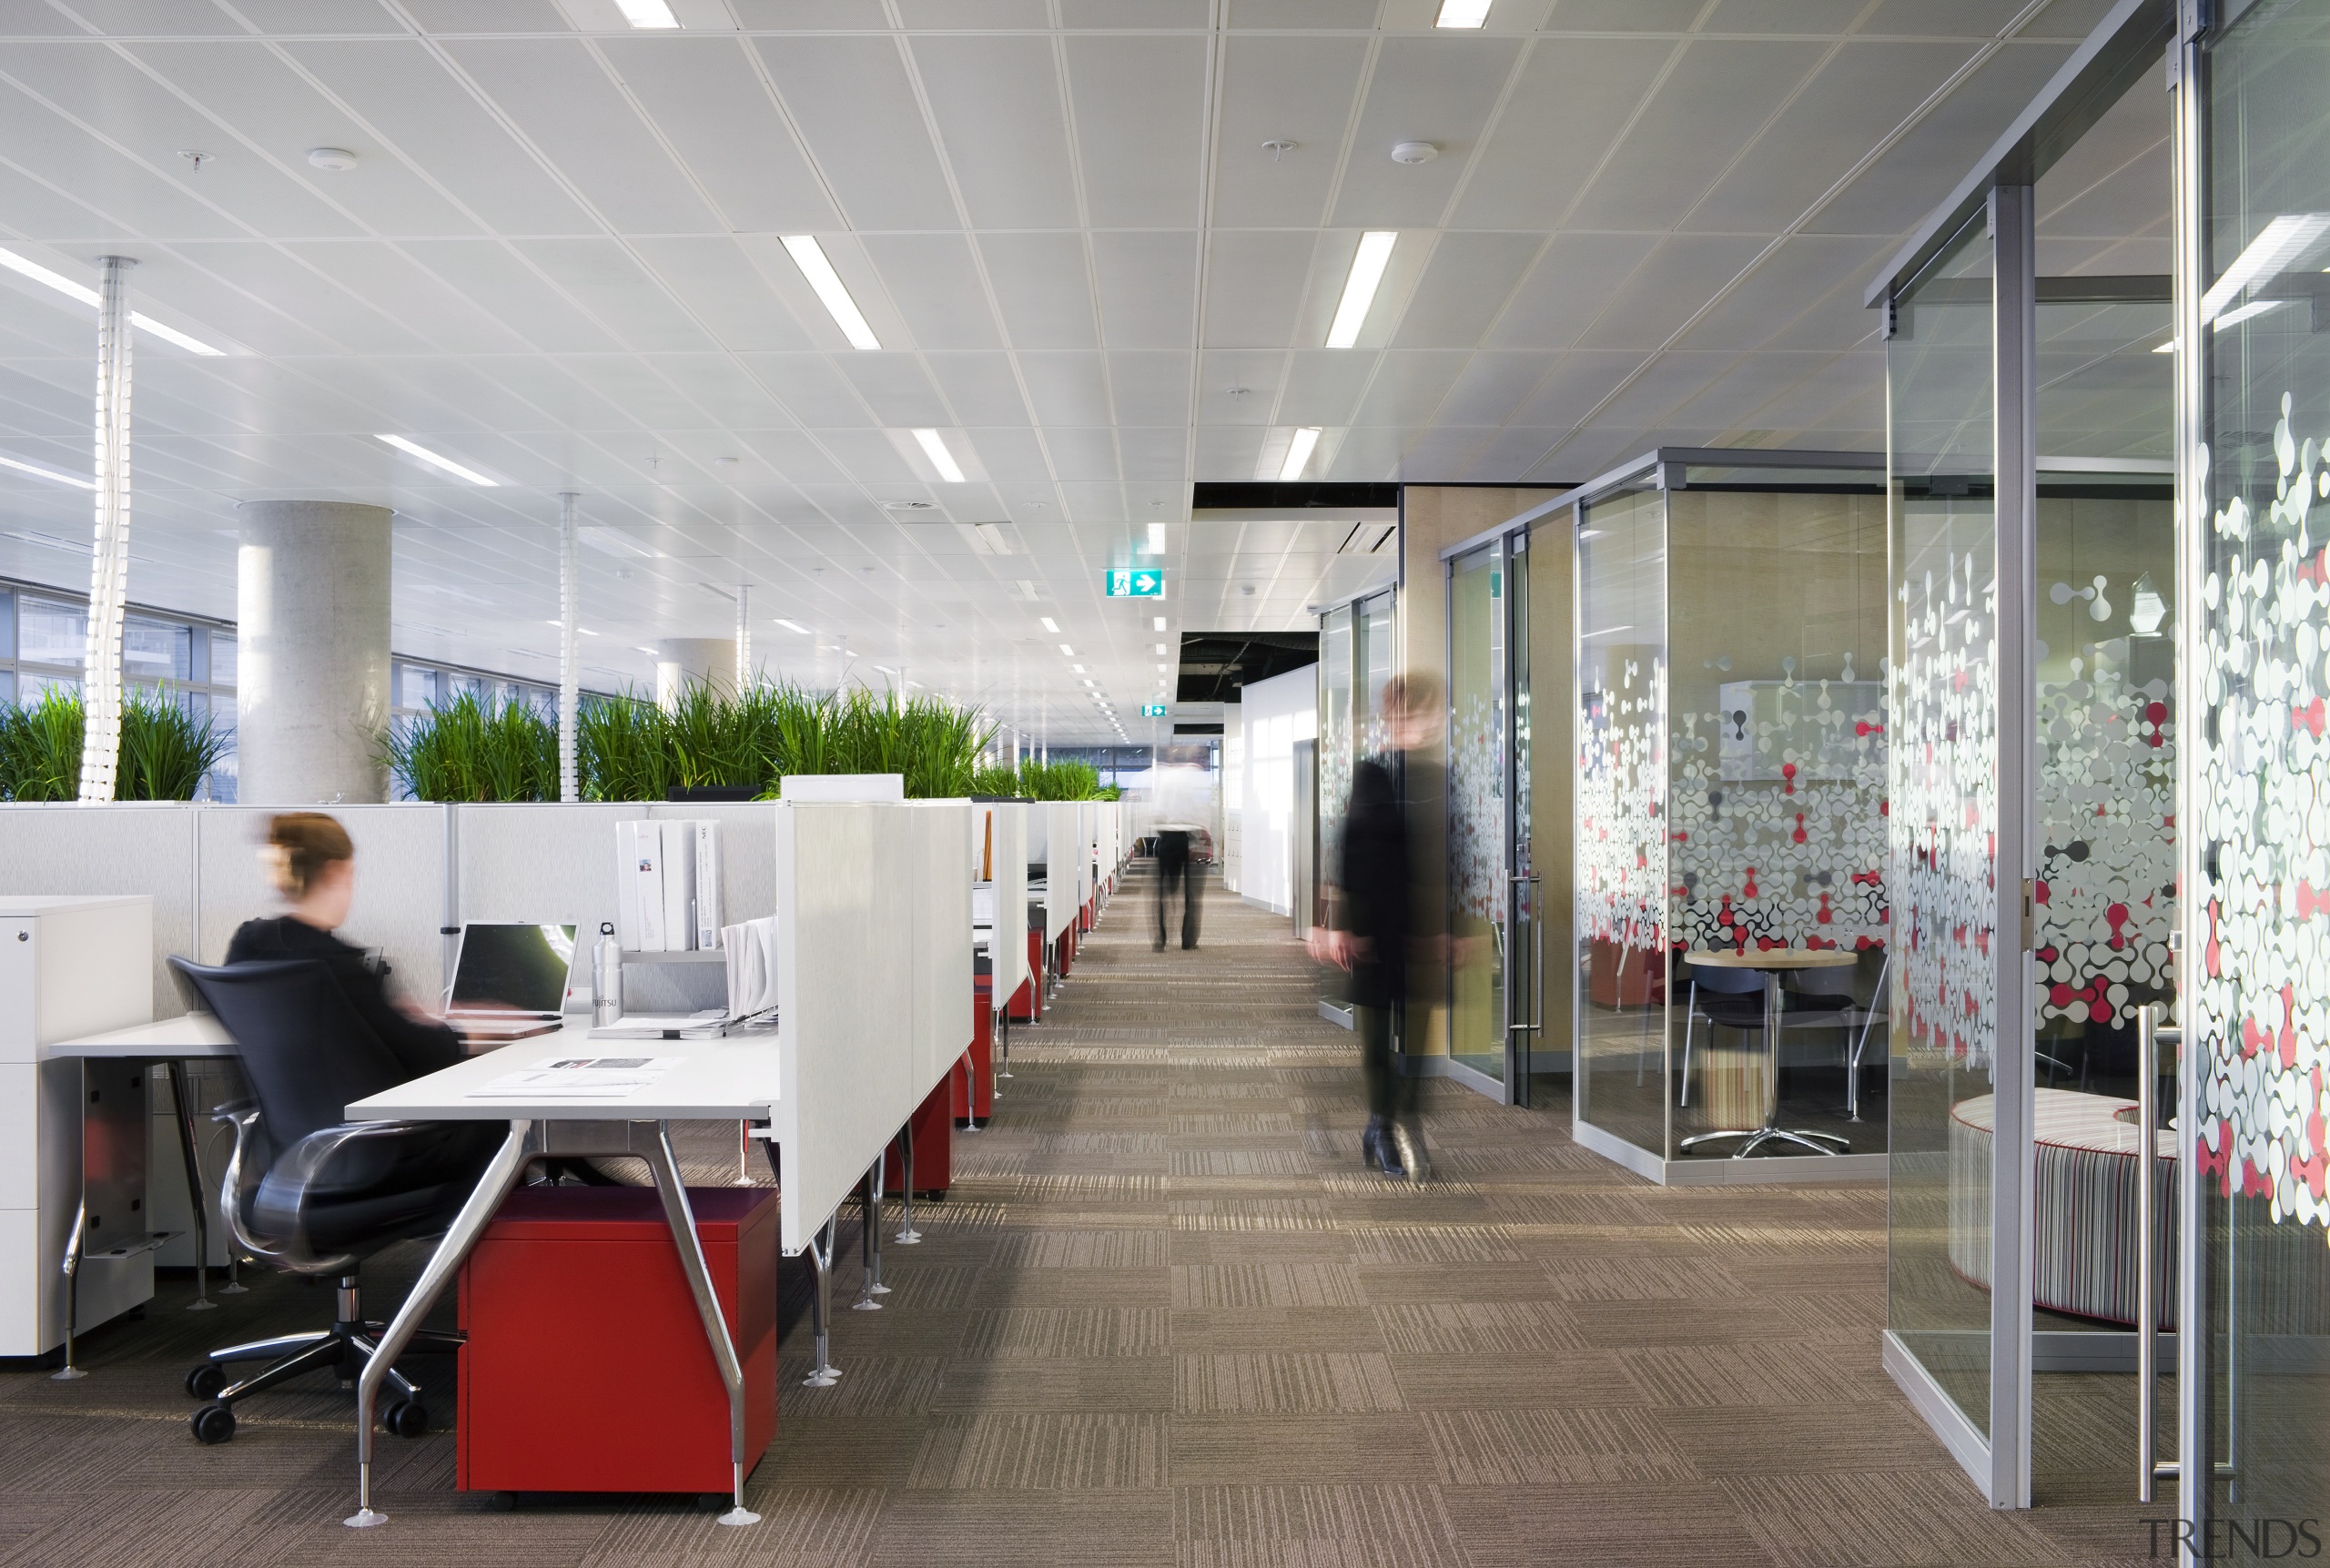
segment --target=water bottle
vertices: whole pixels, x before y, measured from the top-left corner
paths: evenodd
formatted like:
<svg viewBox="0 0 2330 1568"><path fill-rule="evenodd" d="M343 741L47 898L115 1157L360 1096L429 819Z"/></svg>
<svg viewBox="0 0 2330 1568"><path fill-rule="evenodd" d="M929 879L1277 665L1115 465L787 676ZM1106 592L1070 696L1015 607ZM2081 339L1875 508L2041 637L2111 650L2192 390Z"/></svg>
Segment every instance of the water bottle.
<svg viewBox="0 0 2330 1568"><path fill-rule="evenodd" d="M594 1028L612 1026L621 1018L623 1011L622 956L612 922L603 922L593 956L593 1021Z"/></svg>

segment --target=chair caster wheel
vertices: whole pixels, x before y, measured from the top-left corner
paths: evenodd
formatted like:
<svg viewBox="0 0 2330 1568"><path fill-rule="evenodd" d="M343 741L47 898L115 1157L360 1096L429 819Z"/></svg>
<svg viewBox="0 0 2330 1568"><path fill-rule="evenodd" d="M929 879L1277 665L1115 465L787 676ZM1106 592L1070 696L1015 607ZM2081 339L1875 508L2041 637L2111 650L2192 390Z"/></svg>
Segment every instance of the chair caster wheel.
<svg viewBox="0 0 2330 1568"><path fill-rule="evenodd" d="M203 1406L193 1413L190 1423L193 1433L199 1442L207 1445L222 1444L232 1440L236 1428L235 1416L228 1406L214 1403Z"/></svg>
<svg viewBox="0 0 2330 1568"><path fill-rule="evenodd" d="M183 1381L188 1397L200 1401L212 1401L227 1384L226 1369L214 1362L205 1362L190 1370Z"/></svg>
<svg viewBox="0 0 2330 1568"><path fill-rule="evenodd" d="M498 1512L511 1512L517 1510L520 1501L518 1493L509 1491L495 1491L487 1494L486 1506L489 1511Z"/></svg>
<svg viewBox="0 0 2330 1568"><path fill-rule="evenodd" d="M381 1416L381 1423L384 1429L392 1434L406 1439L416 1439L425 1434L429 1428L429 1412L419 1401L402 1400L391 1404Z"/></svg>

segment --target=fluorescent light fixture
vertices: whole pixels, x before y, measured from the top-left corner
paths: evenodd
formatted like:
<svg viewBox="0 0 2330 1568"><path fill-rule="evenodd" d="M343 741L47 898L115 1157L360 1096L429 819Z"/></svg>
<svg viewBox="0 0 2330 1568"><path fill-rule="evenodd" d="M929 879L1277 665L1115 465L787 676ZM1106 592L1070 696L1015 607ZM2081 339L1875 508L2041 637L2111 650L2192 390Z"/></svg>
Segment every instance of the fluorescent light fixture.
<svg viewBox="0 0 2330 1568"><path fill-rule="evenodd" d="M1369 231L1363 235L1345 283L1343 292L1326 339L1326 347L1342 349L1353 346L1369 312L1397 237L1396 231Z"/></svg>
<svg viewBox="0 0 2330 1568"><path fill-rule="evenodd" d="M1476 29L1484 26L1492 0L1442 0L1434 24L1435 27L1443 29Z"/></svg>
<svg viewBox="0 0 2330 1568"><path fill-rule="evenodd" d="M1059 627L1054 619L1050 617L1040 617L1039 622L1046 632L1056 634L1059 632Z"/></svg>
<svg viewBox="0 0 2330 1568"><path fill-rule="evenodd" d="M776 618L774 623L799 634L810 634L809 629L787 619Z"/></svg>
<svg viewBox="0 0 2330 1568"><path fill-rule="evenodd" d="M1079 674L1087 673L1088 666L1080 663L1071 664L1071 671Z"/></svg>
<svg viewBox="0 0 2330 1568"><path fill-rule="evenodd" d="M1161 632L1167 630L1169 621L1163 616L1153 617L1152 624L1153 630Z"/></svg>
<svg viewBox="0 0 2330 1568"><path fill-rule="evenodd" d="M853 348L863 350L877 350L881 345L813 235L782 237L782 242L805 278Z"/></svg>
<svg viewBox="0 0 2330 1568"><path fill-rule="evenodd" d="M1299 480L1311 457L1322 432L1318 427L1302 427L1294 432L1279 476L1282 482Z"/></svg>
<svg viewBox="0 0 2330 1568"><path fill-rule="evenodd" d="M965 483L964 473L935 429L917 429L912 431L914 438L937 469L943 481L952 483Z"/></svg>
<svg viewBox="0 0 2330 1568"><path fill-rule="evenodd" d="M2172 353L2175 347L2175 342L2173 339L2154 348L2152 352L2158 354L2163 354Z"/></svg>
<svg viewBox="0 0 2330 1568"><path fill-rule="evenodd" d="M1167 547L1167 537L1166 525L1161 522L1152 522L1147 525L1147 537L1146 552L1154 555L1165 553Z"/></svg>
<svg viewBox="0 0 2330 1568"><path fill-rule="evenodd" d="M1098 683L1089 677L1082 680L1081 684L1088 688L1097 689Z"/></svg>
<svg viewBox="0 0 2330 1568"><path fill-rule="evenodd" d="M593 631L578 625L576 630L580 636L595 637L600 634ZM545 623L553 627L563 629L563 622L557 619L547 619Z"/></svg>
<svg viewBox="0 0 2330 1568"><path fill-rule="evenodd" d="M2330 213L2285 214L2273 218L2203 297L2200 314L2204 321L2214 319L2235 295L2255 281L2280 274L2330 229Z"/></svg>
<svg viewBox="0 0 2330 1568"><path fill-rule="evenodd" d="M1063 655L1074 657L1074 651L1072 645L1063 642L1057 645Z"/></svg>
<svg viewBox="0 0 2330 1568"><path fill-rule="evenodd" d="M96 289L74 281L7 249L0 248L0 266L51 288L93 308L98 305L100 297ZM131 324L197 354L212 357L222 356L224 351L158 322L140 312L131 311Z"/></svg>
<svg viewBox="0 0 2330 1568"><path fill-rule="evenodd" d="M660 657L659 650L653 647L642 645L635 645L633 650L653 657Z"/></svg>
<svg viewBox="0 0 2330 1568"><path fill-rule="evenodd" d="M626 22L634 29L676 29L681 25L665 0L615 0Z"/></svg>
<svg viewBox="0 0 2330 1568"><path fill-rule="evenodd" d="M380 433L377 439L424 462L471 483L485 487L498 487L498 481L399 435Z"/></svg>
<svg viewBox="0 0 2330 1568"><path fill-rule="evenodd" d="M876 663L873 667L876 670L886 674L895 675L898 673L897 670L892 667Z"/></svg>
<svg viewBox="0 0 2330 1568"><path fill-rule="evenodd" d="M94 480L85 479L0 454L0 466L56 482L92 491L96 488Z"/></svg>
<svg viewBox="0 0 2330 1568"><path fill-rule="evenodd" d="M1160 642L1154 645L1154 652L1160 655L1167 654L1170 651L1168 644Z"/></svg>

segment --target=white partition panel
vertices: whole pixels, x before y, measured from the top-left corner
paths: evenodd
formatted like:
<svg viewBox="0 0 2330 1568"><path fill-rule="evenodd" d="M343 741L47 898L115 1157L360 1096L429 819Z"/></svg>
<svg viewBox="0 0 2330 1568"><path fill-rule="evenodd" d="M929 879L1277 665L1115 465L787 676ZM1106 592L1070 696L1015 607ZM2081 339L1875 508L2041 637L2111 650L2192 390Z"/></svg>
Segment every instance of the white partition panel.
<svg viewBox="0 0 2330 1568"><path fill-rule="evenodd" d="M101 807L83 807L71 804L0 804L0 895L85 895L146 894L153 898L153 999L156 1017L172 1017L187 1010L164 963L167 955L196 955L198 922L196 808L181 803L125 803Z"/></svg>
<svg viewBox="0 0 2330 1568"><path fill-rule="evenodd" d="M776 807L774 834L780 947L779 1091L773 1118L781 1150L781 1244L786 1254L797 1254L856 1184L919 1102L911 1087L912 987L901 982L910 959L910 846L901 804L786 804Z"/></svg>
<svg viewBox="0 0 2330 1568"><path fill-rule="evenodd" d="M721 823L722 924L726 925L765 916L776 911L775 843L776 802L744 803L669 803L652 805L650 814L658 819L712 820Z"/></svg>
<svg viewBox="0 0 2330 1568"><path fill-rule="evenodd" d="M910 856L907 882L910 934L908 982L913 1002L911 1092L913 1105L917 1107L970 1047L976 1010L971 907L972 877L965 849L970 840L973 808L968 801L917 801L907 804Z"/></svg>
<svg viewBox="0 0 2330 1568"><path fill-rule="evenodd" d="M649 808L639 804L470 804L455 807L458 922L574 923L581 941L594 941L601 923L613 920L616 907L615 823L645 818Z"/></svg>
<svg viewBox="0 0 2330 1568"><path fill-rule="evenodd" d="M430 804L335 805L329 811L348 831L356 849L356 888L350 918L338 935L356 946L381 950L404 994L427 1003L439 999L448 981L449 942L441 930L456 920L449 883L451 807ZM247 919L279 913L282 904L258 858L273 809L212 805L198 808L198 937L203 962L221 963L233 931Z"/></svg>
<svg viewBox="0 0 2330 1568"><path fill-rule="evenodd" d="M995 920L992 956L997 1005L1005 1005L1029 976L1027 948L1028 822L1033 809L1024 804L1002 803L987 807L992 817Z"/></svg>
<svg viewBox="0 0 2330 1568"><path fill-rule="evenodd" d="M1044 818L1048 870L1047 895L1047 940L1055 939L1071 926L1079 905L1078 806L1075 803L1048 802L1034 808Z"/></svg>

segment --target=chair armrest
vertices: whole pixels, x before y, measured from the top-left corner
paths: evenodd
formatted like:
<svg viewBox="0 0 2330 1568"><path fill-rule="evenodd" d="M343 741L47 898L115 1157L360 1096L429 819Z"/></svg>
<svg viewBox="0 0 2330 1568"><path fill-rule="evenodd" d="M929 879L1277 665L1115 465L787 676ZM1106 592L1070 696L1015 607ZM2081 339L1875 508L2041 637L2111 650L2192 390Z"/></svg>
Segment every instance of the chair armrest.
<svg viewBox="0 0 2330 1568"><path fill-rule="evenodd" d="M350 1144L410 1135L430 1130L431 1123L378 1121L339 1124L310 1133L276 1160L268 1175L287 1189L293 1216L290 1236L271 1245L268 1257L277 1267L297 1273L337 1273L345 1271L354 1259L346 1254L319 1255L307 1239L306 1213L309 1199L334 1158Z"/></svg>
<svg viewBox="0 0 2330 1568"><path fill-rule="evenodd" d="M230 1122L241 1115L258 1110L258 1105L255 1099L248 1098L223 1103L212 1108L208 1114L211 1120L218 1123Z"/></svg>

